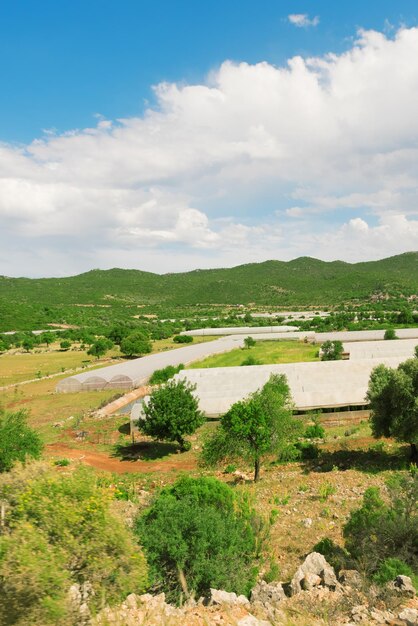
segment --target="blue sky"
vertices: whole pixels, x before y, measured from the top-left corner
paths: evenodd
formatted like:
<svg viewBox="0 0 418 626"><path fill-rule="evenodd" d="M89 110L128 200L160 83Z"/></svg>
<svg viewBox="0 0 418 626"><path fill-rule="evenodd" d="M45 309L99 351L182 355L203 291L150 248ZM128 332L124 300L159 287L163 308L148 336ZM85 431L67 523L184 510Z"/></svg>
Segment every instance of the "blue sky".
<svg viewBox="0 0 418 626"><path fill-rule="evenodd" d="M55 1L3 0L0 8L0 211L2 221L0 273L14 275L64 275L99 267L136 267L159 272L235 264L272 258L287 259L306 254L326 259L367 260L418 248L417 86L418 66L418 10L416 1L288 2L261 0L164 1L90 0Z"/></svg>

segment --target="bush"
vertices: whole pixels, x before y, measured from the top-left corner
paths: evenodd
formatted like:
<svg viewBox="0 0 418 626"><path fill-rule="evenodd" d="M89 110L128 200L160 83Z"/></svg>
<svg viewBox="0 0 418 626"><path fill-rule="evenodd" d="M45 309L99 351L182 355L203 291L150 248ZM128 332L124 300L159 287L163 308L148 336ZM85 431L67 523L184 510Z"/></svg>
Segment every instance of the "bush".
<svg viewBox="0 0 418 626"><path fill-rule="evenodd" d="M24 463L28 457L37 459L41 456L43 445L41 438L36 432L27 425L27 415L25 411L21 410L16 412L4 411L0 411L0 472L9 471L17 461Z"/></svg>
<svg viewBox="0 0 418 626"><path fill-rule="evenodd" d="M373 581L380 585L383 585L394 580L399 575L404 575L413 578L415 577L414 573L411 567L403 561L397 558L390 557L384 560L380 565L373 577Z"/></svg>
<svg viewBox="0 0 418 626"><path fill-rule="evenodd" d="M244 340L244 345L246 349L249 349L255 346L256 344L256 340L252 337L251 336L247 336Z"/></svg>
<svg viewBox="0 0 418 626"><path fill-rule="evenodd" d="M341 341L337 340L332 341L328 340L322 344L321 349L321 360L323 361L338 360L342 360L343 350L343 345Z"/></svg>
<svg viewBox="0 0 418 626"><path fill-rule="evenodd" d="M390 558L397 558L408 564L414 572L418 572L418 511L416 505L418 498L418 473L414 472L409 475L396 475L387 482L388 500L384 501L381 497L379 489L374 487L366 490L362 505L359 509L352 511L343 531L346 548L357 563L359 568L369 574L373 574L377 572L384 561Z"/></svg>
<svg viewBox="0 0 418 626"><path fill-rule="evenodd" d="M397 335L396 334L395 329L391 328L386 329L384 335L384 340L393 340L398 339Z"/></svg>
<svg viewBox="0 0 418 626"><path fill-rule="evenodd" d="M343 569L349 568L350 566L349 554L345 549L335 543L329 538L325 537L313 547L312 551L318 552L323 555L328 562L337 572Z"/></svg>
<svg viewBox="0 0 418 626"><path fill-rule="evenodd" d="M307 426L304 435L305 438L314 439L324 439L325 437L325 431L323 427L317 422L314 423L314 424Z"/></svg>
<svg viewBox="0 0 418 626"><path fill-rule="evenodd" d="M257 518L247 502L239 497L231 488L212 477L193 478L184 476L171 486L165 487L155 499L152 505L136 520L135 529L146 554L154 589L165 592L170 600L178 601L185 596L207 596L211 588L219 588L248 595L255 582L256 574L255 560L257 555Z"/></svg>
<svg viewBox="0 0 418 626"><path fill-rule="evenodd" d="M112 491L98 486L95 474L86 468L79 468L70 476L58 474L41 464L35 464L25 470L18 468L0 479L0 499L6 502L5 528L0 536L0 623L9 626L16 624L69 625L74 623L69 614L66 600L69 586L75 583L91 583L94 592L89 603L93 611L100 608L104 602L110 604L124 599L128 593L144 591L147 582L145 561L130 531L110 509Z"/></svg>
<svg viewBox="0 0 418 626"><path fill-rule="evenodd" d="M193 340L193 336L185 335L177 335L173 337L173 341L176 343L184 344L188 343L192 343L194 339Z"/></svg>
<svg viewBox="0 0 418 626"><path fill-rule="evenodd" d="M248 366L259 365L260 363L260 361L256 359L253 355L249 355L249 356L245 358L241 364L241 366Z"/></svg>
<svg viewBox="0 0 418 626"><path fill-rule="evenodd" d="M184 369L184 364L179 364L178 366L174 366L170 365L164 368L154 371L149 380L149 383L152 385L162 384L166 382L170 379L177 373L183 369Z"/></svg>

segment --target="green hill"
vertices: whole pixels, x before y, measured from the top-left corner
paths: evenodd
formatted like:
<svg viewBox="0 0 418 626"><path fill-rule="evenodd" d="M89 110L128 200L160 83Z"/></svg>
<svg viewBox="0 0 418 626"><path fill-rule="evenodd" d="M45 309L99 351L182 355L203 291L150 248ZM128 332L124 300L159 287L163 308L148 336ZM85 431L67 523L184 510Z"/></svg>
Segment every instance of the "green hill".
<svg viewBox="0 0 418 626"><path fill-rule="evenodd" d="M3 319L0 323L3 329L13 327L13 318L32 315L42 307L93 305L117 307L131 305L157 306L166 308L205 305L247 304L296 306L336 304L356 300L366 300L378 293L388 293L392 296L407 296L418 293L418 252L412 252L377 261L351 264L339 261L326 262L304 256L289 262L271 260L261 263L247 264L231 268L193 271L182 273L160 275L136 270L113 269L109 270L93 270L75 277L35 279L0 277L0 315Z"/></svg>

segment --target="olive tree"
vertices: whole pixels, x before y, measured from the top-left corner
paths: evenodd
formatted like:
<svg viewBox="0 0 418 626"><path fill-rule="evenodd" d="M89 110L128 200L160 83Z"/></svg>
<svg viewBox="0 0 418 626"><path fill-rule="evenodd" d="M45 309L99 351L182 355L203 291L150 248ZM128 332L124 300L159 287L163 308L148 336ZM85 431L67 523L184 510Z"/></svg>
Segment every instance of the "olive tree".
<svg viewBox="0 0 418 626"><path fill-rule="evenodd" d="M204 443L201 459L204 464L209 466L228 459L240 458L252 463L254 468L254 480L258 481L260 474L260 468L263 457L279 452L287 445L297 437L301 430L302 424L292 417L292 400L286 377L282 375L272 375L262 389L252 394L248 398L234 404L222 418L218 430Z"/></svg>
<svg viewBox="0 0 418 626"><path fill-rule="evenodd" d="M321 349L321 360L324 361L337 360L341 360L342 358L344 348L342 342L338 340L327 340L322 344Z"/></svg>
<svg viewBox="0 0 418 626"><path fill-rule="evenodd" d="M133 333L122 339L120 347L122 353L128 356L141 356L150 352L151 352L152 347L151 343L148 338L144 333L138 331Z"/></svg>
<svg viewBox="0 0 418 626"><path fill-rule="evenodd" d="M198 401L192 393L195 387L183 380L170 380L167 384L153 391L148 402L144 403L144 411L145 419L139 420L138 425L141 432L158 440L176 441L183 451L189 449L190 445L185 441L184 436L193 434L204 422L204 417L199 408Z"/></svg>
<svg viewBox="0 0 418 626"><path fill-rule="evenodd" d="M373 434L376 438L383 437L392 437L401 442L409 443L411 450L411 460L416 462L418 458L418 358L413 358L402 363L395 369L380 365L373 369L370 377L367 395L367 399L370 404L370 420Z"/></svg>

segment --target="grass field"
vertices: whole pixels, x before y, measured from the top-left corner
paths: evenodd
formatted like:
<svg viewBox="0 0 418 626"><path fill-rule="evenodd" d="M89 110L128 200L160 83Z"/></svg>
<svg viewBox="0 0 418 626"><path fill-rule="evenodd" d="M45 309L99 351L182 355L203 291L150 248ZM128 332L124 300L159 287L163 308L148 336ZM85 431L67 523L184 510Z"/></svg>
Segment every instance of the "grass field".
<svg viewBox="0 0 418 626"><path fill-rule="evenodd" d="M62 372L67 372L76 368L85 367L102 367L115 363L108 360L123 358L117 345L101 359L88 355L86 351L76 350L61 351L58 343L46 348L40 348L30 352L26 352L13 350L0 355L0 387L35 379ZM170 338L152 342L152 354L168 350L179 348L184 346L175 342ZM194 343L201 343L210 341L218 337L209 336L195 337Z"/></svg>
<svg viewBox="0 0 418 626"><path fill-rule="evenodd" d="M189 368L203 368L224 367L239 366L250 356L257 360L258 364L273 364L299 362L314 361L319 360L317 355L318 351L318 347L313 345L295 341L257 341L256 345L250 349L244 349L240 348L221 354L211 356L190 365Z"/></svg>

